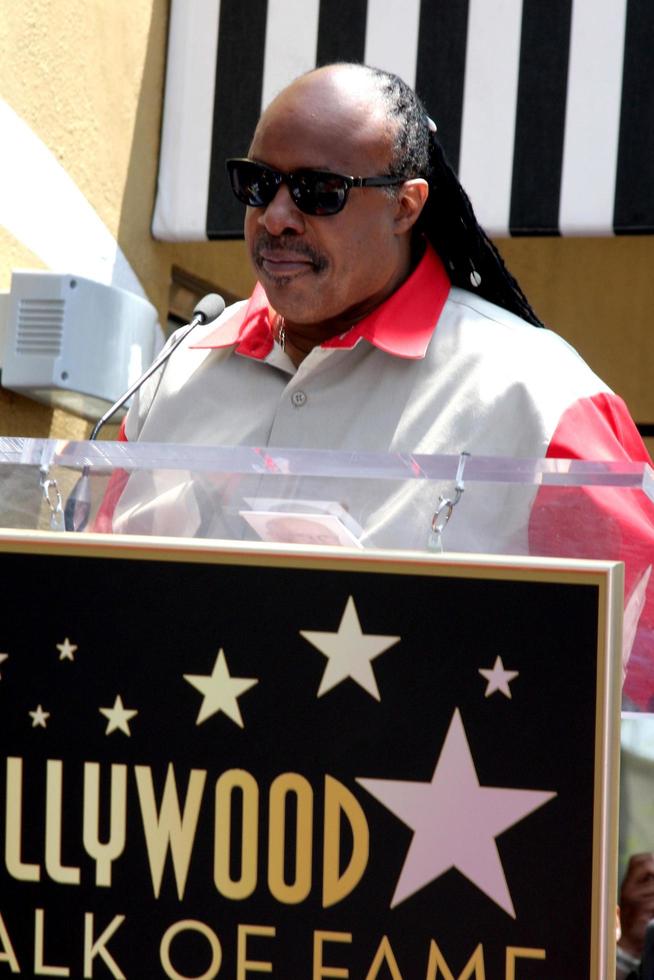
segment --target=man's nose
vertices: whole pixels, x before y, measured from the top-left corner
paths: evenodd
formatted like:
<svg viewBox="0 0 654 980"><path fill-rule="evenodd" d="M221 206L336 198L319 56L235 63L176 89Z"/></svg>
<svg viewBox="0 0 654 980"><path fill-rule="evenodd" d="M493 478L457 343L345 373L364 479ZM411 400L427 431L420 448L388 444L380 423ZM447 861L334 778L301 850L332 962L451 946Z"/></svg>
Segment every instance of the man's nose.
<svg viewBox="0 0 654 980"><path fill-rule="evenodd" d="M305 229L304 216L295 203L286 184L282 183L273 199L262 211L259 217L259 222L269 234L278 236L287 231L296 234L301 234Z"/></svg>

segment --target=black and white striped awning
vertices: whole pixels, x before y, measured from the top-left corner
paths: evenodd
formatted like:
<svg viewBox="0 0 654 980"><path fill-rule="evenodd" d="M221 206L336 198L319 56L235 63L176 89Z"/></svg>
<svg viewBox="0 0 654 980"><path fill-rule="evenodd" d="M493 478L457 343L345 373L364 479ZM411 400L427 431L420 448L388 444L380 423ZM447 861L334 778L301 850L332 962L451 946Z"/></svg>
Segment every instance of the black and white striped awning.
<svg viewBox="0 0 654 980"><path fill-rule="evenodd" d="M161 159L153 233L164 240L191 240L240 236L243 212L226 185L224 158L245 153L261 109L293 78L319 63L354 59L396 72L417 89L437 123L441 140L472 200L481 223L494 235L654 233L654 0L172 0Z"/></svg>

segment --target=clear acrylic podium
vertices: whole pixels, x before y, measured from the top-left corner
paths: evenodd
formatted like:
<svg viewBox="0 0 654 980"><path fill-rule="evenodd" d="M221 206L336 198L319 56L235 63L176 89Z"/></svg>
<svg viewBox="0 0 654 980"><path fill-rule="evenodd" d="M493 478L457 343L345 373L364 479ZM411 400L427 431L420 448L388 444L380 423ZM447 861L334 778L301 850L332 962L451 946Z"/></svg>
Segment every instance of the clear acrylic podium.
<svg viewBox="0 0 654 980"><path fill-rule="evenodd" d="M0 438L0 520L7 607L0 659L0 729L4 726L5 850L0 961L87 976L97 955L123 966L139 956L135 976L232 976L249 964L286 976L473 975L598 980L610 977L613 964L620 652L628 659L622 705L629 724L647 721L654 705L654 473L642 464L452 456L399 455ZM466 770L466 793L515 794L515 824L486 844L497 875L489 882L476 867L432 857L412 863L401 821L402 797L388 797L387 784L425 787L446 756L451 777ZM337 635L346 634L376 646L366 667L322 668ZM112 836L129 811L127 844L111 858L88 813L106 809L110 781ZM193 832L169 835L176 873L157 841L174 802ZM262 814L238 863L219 816L227 811L232 834ZM322 884L300 828L322 846ZM612 603L589 602L590 592L606 573ZM85 845L75 844L77 814L83 797ZM49 945L51 935L68 936L61 915L71 919L72 942ZM450 794L433 790L429 806L447 807ZM631 788L627 809L634 814L644 784ZM176 942L182 933L201 944L197 954ZM220 676L239 693L216 697ZM99 869L106 900L96 908ZM76 972L78 946L90 961ZM622 852L634 843L628 826ZM447 832L459 841L457 820Z"/></svg>
<svg viewBox="0 0 654 980"><path fill-rule="evenodd" d="M420 552L562 557L620 560L626 564L624 658L631 660L625 688L625 707L643 711L654 708L654 562L654 472L647 464L569 460L335 452L277 448L221 447L115 442L77 442L0 438L0 525L9 528L74 528L106 533L237 541L251 541Z"/></svg>

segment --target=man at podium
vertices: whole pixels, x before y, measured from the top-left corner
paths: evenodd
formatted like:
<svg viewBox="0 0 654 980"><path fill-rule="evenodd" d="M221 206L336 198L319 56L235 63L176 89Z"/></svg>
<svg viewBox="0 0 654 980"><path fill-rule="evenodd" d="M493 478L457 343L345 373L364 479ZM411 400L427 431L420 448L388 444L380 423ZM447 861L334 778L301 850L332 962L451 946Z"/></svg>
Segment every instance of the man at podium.
<svg viewBox="0 0 654 980"><path fill-rule="evenodd" d="M444 156L434 125L414 92L395 75L360 65L326 65L297 79L274 99L257 124L247 158L229 159L226 167L234 194L245 206L245 239L258 282L251 298L228 308L216 323L193 333L135 397L121 434L129 440L328 449L399 453L459 454L648 461L648 454L624 404L562 339L544 327L475 217L472 206ZM654 602L644 599L654 545L654 509L636 495L587 489L516 496L497 489L462 500L447 547L454 550L550 554L627 559L627 594L639 626L634 652L638 682L628 694L642 703L654 647ZM361 509L362 543L423 548L427 537L421 522L405 518L422 510L402 489L365 501L349 501L352 514ZM173 524L193 511L197 525L219 536L225 529L205 522L196 487L186 496L166 487ZM114 515L121 530L150 506L145 489L132 480ZM113 486L97 526L107 526L121 487ZM433 510L433 491L423 510ZM161 516L164 493L158 495Z"/></svg>

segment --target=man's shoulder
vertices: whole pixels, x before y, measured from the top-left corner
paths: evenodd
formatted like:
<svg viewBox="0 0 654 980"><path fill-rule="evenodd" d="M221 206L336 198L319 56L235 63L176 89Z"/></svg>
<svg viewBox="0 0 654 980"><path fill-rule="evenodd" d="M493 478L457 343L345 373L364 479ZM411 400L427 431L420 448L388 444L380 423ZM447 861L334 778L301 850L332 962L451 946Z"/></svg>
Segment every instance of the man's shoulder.
<svg viewBox="0 0 654 980"><path fill-rule="evenodd" d="M449 293L448 302L452 307L466 311L470 316L480 320L498 324L515 329L539 329L528 323L517 315L473 292L456 286L452 286Z"/></svg>
<svg viewBox="0 0 654 980"><path fill-rule="evenodd" d="M469 344L472 349L483 349L487 355L493 350L498 357L506 357L510 352L514 361L524 357L529 361L537 355L577 364L580 369L591 370L579 354L561 335L545 327L537 327L509 311L469 291L456 287L452 287L439 327L439 332L443 327L443 333L455 332L459 344Z"/></svg>
<svg viewBox="0 0 654 980"><path fill-rule="evenodd" d="M610 390L569 343L553 330L533 326L516 315L466 290L453 287L436 330L437 348L433 353L437 364L446 360L464 376L476 376L480 385L489 390L511 390L518 386L538 399L544 397L564 402Z"/></svg>

